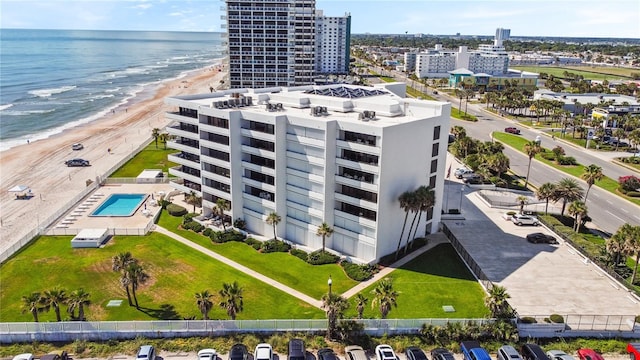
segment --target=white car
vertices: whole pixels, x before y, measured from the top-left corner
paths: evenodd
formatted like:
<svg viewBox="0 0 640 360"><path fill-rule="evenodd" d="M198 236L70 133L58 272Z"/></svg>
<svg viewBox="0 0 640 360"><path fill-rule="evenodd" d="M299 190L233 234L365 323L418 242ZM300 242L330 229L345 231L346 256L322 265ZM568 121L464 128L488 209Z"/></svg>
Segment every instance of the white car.
<svg viewBox="0 0 640 360"><path fill-rule="evenodd" d="M201 349L203 350L198 351L198 360L216 360L217 357L217 353L215 349Z"/></svg>
<svg viewBox="0 0 640 360"><path fill-rule="evenodd" d="M82 144L80 143L75 143L73 144L72 145L72 150L82 150L84 148Z"/></svg>
<svg viewBox="0 0 640 360"><path fill-rule="evenodd" d="M537 217L530 215L519 214L515 214L511 217L511 221L518 226L527 225L539 226L539 221Z"/></svg>
<svg viewBox="0 0 640 360"><path fill-rule="evenodd" d="M454 172L454 176L459 179L460 179L466 174L470 174L474 172L470 169L465 167L460 167L462 168L457 168Z"/></svg>
<svg viewBox="0 0 640 360"><path fill-rule="evenodd" d="M575 360L574 356L569 355L563 351L559 350L550 350L546 352L546 354L550 360Z"/></svg>
<svg viewBox="0 0 640 360"><path fill-rule="evenodd" d="M271 345L266 343L261 343L256 346L254 353L254 360L272 360L273 358L273 350Z"/></svg>
<svg viewBox="0 0 640 360"><path fill-rule="evenodd" d="M399 360L399 359L390 345L382 344L377 346L376 346L375 350L376 358L378 360Z"/></svg>
<svg viewBox="0 0 640 360"><path fill-rule="evenodd" d="M34 360L34 358L33 354L29 353L22 353L24 354L20 354L13 357L13 360Z"/></svg>

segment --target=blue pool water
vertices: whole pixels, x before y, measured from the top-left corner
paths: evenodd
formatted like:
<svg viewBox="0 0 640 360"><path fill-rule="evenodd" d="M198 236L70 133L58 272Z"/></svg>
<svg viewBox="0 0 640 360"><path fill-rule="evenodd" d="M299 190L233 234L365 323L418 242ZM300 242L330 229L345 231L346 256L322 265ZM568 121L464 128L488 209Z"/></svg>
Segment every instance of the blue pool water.
<svg viewBox="0 0 640 360"><path fill-rule="evenodd" d="M145 199L147 195L145 194L112 194L95 210L91 214L90 216L122 216L120 217L132 216Z"/></svg>

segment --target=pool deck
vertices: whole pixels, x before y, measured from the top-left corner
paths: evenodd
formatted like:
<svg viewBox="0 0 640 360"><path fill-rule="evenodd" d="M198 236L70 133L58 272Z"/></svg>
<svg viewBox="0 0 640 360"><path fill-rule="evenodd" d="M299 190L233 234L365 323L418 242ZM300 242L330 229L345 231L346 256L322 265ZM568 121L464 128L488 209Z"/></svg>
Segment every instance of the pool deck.
<svg viewBox="0 0 640 360"><path fill-rule="evenodd" d="M140 234L149 224L161 208L155 203L162 193L167 194L173 190L169 184L109 184L100 187L81 201L72 209L60 218L58 222L51 227L47 233L51 235L75 235L82 229L101 228L116 229L120 233ZM111 194L145 194L149 195L143 204L135 212L132 216L101 216L93 217L89 215L100 206Z"/></svg>

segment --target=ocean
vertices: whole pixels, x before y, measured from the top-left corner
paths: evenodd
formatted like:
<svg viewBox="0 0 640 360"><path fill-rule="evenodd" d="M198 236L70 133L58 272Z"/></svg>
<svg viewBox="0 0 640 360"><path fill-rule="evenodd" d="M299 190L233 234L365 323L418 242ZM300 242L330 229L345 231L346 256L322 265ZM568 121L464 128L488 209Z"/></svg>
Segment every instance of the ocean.
<svg viewBox="0 0 640 360"><path fill-rule="evenodd" d="M220 63L223 56L221 33L59 30L0 29L0 130L0 151L31 141L48 137L71 127L92 121L120 107L134 103L162 82L182 77L192 71Z"/></svg>

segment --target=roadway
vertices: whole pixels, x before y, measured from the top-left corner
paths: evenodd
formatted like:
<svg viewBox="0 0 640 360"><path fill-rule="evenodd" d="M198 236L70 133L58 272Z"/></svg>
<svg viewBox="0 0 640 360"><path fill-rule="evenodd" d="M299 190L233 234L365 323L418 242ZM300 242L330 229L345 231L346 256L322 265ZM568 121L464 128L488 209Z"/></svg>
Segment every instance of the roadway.
<svg viewBox="0 0 640 360"><path fill-rule="evenodd" d="M542 140L542 147L552 148L558 145L562 146L565 151L566 156L572 156L580 163L584 165L595 164L602 167L604 175L616 180L620 177L637 173L627 168L611 162L612 154L605 152L599 152L582 148L558 138L554 139L546 135L542 135L542 131L525 127L483 109L483 104L468 104L468 113L478 117L479 121L475 122L469 122L452 118L452 126L459 125L465 128L468 136L484 141L492 140L491 133L495 131L503 132L505 127L517 125L521 132L522 137L533 140L539 135ZM640 207L618 196L594 186L590 190L586 205L594 226L603 231L612 234L616 232L619 227L626 223L636 225L640 224ZM573 177L538 161L534 160L531 165L529 183L536 187L547 182L557 182L563 178ZM527 171L528 157L519 151L506 146L504 152L510 159L511 171L517 175L525 178ZM453 107L457 107L460 99L441 92L436 96L431 91L429 95L441 101L450 101ZM393 76L397 81L406 82L406 76L403 72L385 70L383 74ZM576 178L586 191L587 185L583 180Z"/></svg>

